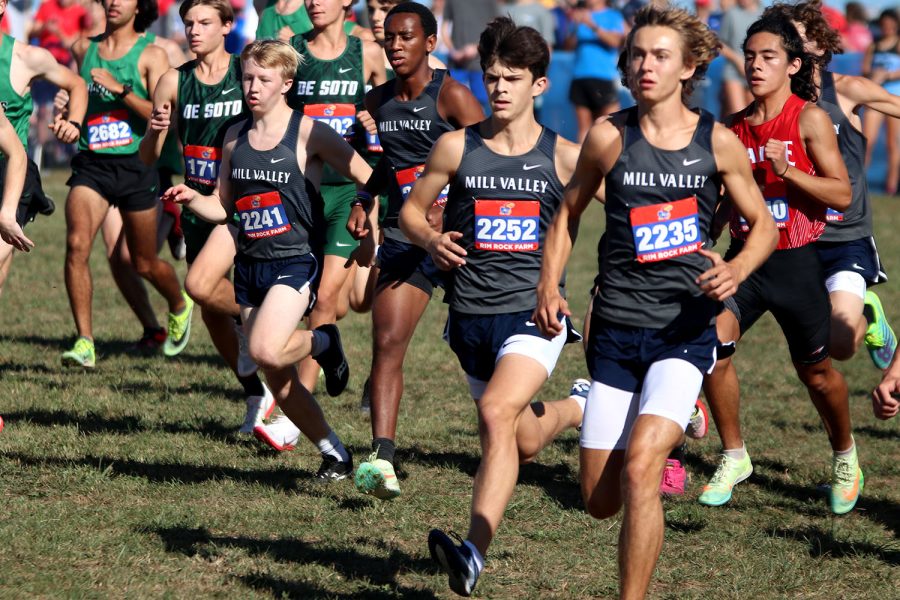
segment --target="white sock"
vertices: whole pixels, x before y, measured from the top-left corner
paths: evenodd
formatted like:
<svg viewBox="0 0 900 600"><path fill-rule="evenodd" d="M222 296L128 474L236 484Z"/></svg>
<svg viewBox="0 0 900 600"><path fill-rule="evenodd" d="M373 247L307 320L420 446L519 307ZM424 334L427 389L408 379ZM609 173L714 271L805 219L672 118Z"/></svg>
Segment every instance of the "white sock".
<svg viewBox="0 0 900 600"><path fill-rule="evenodd" d="M734 449L727 449L723 450L723 454L731 458L738 460L742 460L747 456L746 447L744 443L740 448Z"/></svg>
<svg viewBox="0 0 900 600"><path fill-rule="evenodd" d="M833 451L834 456L845 457L850 456L855 449L855 441L851 437L852 441L851 446L847 449L843 451Z"/></svg>
<svg viewBox="0 0 900 600"><path fill-rule="evenodd" d="M466 540L463 543L464 546L468 547L471 552L476 564L477 569L479 573L484 569L484 559L479 550L470 541Z"/></svg>
<svg viewBox="0 0 900 600"><path fill-rule="evenodd" d="M331 430L326 438L315 443L323 456L330 456L344 462L349 461L349 454L336 434Z"/></svg>
<svg viewBox="0 0 900 600"><path fill-rule="evenodd" d="M581 396L576 395L572 395L568 398L575 400L578 404L580 408L583 416L584 413L587 399Z"/></svg>

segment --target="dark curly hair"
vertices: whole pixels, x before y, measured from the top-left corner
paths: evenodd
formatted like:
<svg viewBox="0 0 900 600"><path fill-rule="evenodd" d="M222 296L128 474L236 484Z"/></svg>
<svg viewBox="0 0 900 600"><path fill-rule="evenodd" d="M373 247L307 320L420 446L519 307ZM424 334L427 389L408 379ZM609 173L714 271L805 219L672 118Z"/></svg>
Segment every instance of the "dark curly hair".
<svg viewBox="0 0 900 600"><path fill-rule="evenodd" d="M774 4L763 12L762 18L782 18L803 26L805 33L805 38L816 43L817 47L823 51L822 56L811 56L819 65L824 67L829 64L834 54L843 53L843 47L840 35L830 25L822 12L822 0L809 0L795 4L781 2Z"/></svg>
<svg viewBox="0 0 900 600"><path fill-rule="evenodd" d="M498 17L489 23L481 34L478 47L481 68L485 72L496 60L510 67L528 69L536 80L546 75L550 60L550 52L547 43L538 31L530 27L517 25L508 17Z"/></svg>
<svg viewBox="0 0 900 600"><path fill-rule="evenodd" d="M159 18L157 0L138 0L137 5L137 14L135 15L134 26L135 31L139 33L145 32L150 25Z"/></svg>
<svg viewBox="0 0 900 600"><path fill-rule="evenodd" d="M791 76L790 86L792 93L809 102L817 102L818 94L814 81L814 61L810 55L805 52L803 41L792 21L784 18L771 16L761 18L752 24L748 29L742 48L746 50L747 41L754 35L761 33L769 33L779 37L790 61L800 58L801 64L799 71Z"/></svg>

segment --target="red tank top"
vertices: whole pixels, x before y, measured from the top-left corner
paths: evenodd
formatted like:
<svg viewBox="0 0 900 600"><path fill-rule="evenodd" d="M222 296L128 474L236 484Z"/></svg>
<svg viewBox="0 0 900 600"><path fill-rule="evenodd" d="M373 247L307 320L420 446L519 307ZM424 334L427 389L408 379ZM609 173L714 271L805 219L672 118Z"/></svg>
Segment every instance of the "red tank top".
<svg viewBox="0 0 900 600"><path fill-rule="evenodd" d="M811 175L815 175L815 169L803 146L799 130L799 118L806 101L792 94L787 100L781 113L772 120L756 126L750 125L746 119L746 110L738 115L730 128L746 147L752 166L753 176L761 191L778 229L779 237L777 250L802 247L817 240L824 231L826 223L826 207L796 189L790 189L783 180L775 174L770 162L765 157L765 145L770 138L782 141L788 146L787 157L790 165ZM733 211L730 226L731 236L745 241L749 231L747 223L737 213Z"/></svg>

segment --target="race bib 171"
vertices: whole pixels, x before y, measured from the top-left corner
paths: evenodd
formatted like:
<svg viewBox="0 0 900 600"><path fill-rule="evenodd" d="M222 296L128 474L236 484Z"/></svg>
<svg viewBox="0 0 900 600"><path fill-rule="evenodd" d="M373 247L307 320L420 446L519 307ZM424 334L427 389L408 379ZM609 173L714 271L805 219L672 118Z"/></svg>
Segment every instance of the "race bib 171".
<svg viewBox="0 0 900 600"><path fill-rule="evenodd" d="M221 159L221 150L217 148L203 146L185 145L183 151L185 166L185 176L186 180L197 183L207 185L215 185L218 176Z"/></svg>
<svg viewBox="0 0 900 600"><path fill-rule="evenodd" d="M121 109L90 116L87 123L88 146L89 150L94 151L130 145L133 140L132 130L128 120L128 110Z"/></svg>
<svg viewBox="0 0 900 600"><path fill-rule="evenodd" d="M236 203L236 207L240 221L241 230L249 239L260 239L280 235L288 231L292 228L287 216L278 191L269 192L242 197Z"/></svg>
<svg viewBox="0 0 900 600"><path fill-rule="evenodd" d="M527 251L535 251L539 249L540 202L535 200L489 200L475 199L475 248L480 250L510 252Z"/></svg>
<svg viewBox="0 0 900 600"><path fill-rule="evenodd" d="M643 263L660 261L697 252L702 246L699 231L698 213L696 196L675 201L633 208L630 213L632 230L636 251L636 261Z"/></svg>

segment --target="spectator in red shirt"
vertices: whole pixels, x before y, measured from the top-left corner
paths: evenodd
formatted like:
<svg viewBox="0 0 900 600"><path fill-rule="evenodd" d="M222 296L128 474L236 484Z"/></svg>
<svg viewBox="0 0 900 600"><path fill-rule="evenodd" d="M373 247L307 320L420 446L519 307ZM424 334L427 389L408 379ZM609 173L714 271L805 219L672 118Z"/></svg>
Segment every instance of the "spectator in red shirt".
<svg viewBox="0 0 900 600"><path fill-rule="evenodd" d="M48 49L59 63L68 66L73 60L69 49L72 45L81 35L83 30L89 27L88 14L84 7L75 0L44 0L35 14L33 26L29 32L28 38L36 37L41 47Z"/></svg>

